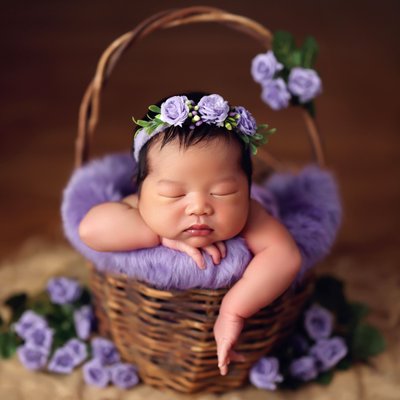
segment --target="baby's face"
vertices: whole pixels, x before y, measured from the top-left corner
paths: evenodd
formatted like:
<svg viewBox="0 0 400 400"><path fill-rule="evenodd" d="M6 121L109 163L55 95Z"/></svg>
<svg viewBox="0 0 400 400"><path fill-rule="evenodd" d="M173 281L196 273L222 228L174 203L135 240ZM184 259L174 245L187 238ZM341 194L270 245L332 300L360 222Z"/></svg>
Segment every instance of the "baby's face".
<svg viewBox="0 0 400 400"><path fill-rule="evenodd" d="M161 149L159 142L155 143L149 150L148 155L149 173L143 182L138 207L142 218L151 229L161 237L183 241L194 247L203 247L214 242L229 239L240 233L246 224L249 208L248 180L239 164L240 150L237 143L217 139L207 143L202 143L192 146L187 149L180 148L177 140L169 143Z"/></svg>

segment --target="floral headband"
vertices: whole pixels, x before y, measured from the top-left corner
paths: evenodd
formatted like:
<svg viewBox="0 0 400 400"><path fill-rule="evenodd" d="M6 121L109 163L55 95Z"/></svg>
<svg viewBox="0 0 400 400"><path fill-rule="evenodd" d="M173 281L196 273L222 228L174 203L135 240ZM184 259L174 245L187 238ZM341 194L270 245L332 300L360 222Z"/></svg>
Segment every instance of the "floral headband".
<svg viewBox="0 0 400 400"><path fill-rule="evenodd" d="M236 132L249 148L253 154L257 154L257 147L267 142L267 136L275 132L275 129L269 129L267 124L257 125L255 120L251 113L243 107L239 106L232 107L219 94L210 94L202 97L196 105L193 100L189 100L186 96L174 96L167 99L160 107L153 105L149 106L149 110L157 114L153 119L149 117L149 121L141 120L136 121L133 117L133 121L143 128L136 132L134 139L134 157L138 161L140 151L146 142L154 136L171 126L178 126L189 125L190 130L205 123L214 125L225 128L228 132L232 131Z"/></svg>

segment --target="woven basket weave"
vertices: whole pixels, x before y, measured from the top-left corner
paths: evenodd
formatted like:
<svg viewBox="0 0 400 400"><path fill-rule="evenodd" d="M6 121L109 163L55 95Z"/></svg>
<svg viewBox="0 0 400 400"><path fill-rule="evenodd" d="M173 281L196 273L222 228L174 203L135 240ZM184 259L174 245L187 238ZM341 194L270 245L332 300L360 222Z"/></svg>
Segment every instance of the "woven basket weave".
<svg viewBox="0 0 400 400"><path fill-rule="evenodd" d="M162 389L167 388L186 393L201 391L217 393L240 387L247 382L249 369L256 361L289 335L300 313L312 290L312 279L308 278L297 290L288 290L271 304L247 320L236 349L245 355L246 362L230 364L229 375L221 376L217 367L216 345L213 334L213 328L222 299L227 289L212 290L198 289L181 291L159 290L125 276L100 272L90 265L90 282L95 310L99 323L100 334L111 337L124 359L137 365L140 376L144 382ZM100 96L103 87L120 57L130 45L157 30L199 22L217 22L243 32L254 38L266 49L270 48L272 36L268 30L253 20L210 7L191 7L182 9L162 12L145 20L134 29L115 40L104 52L99 61L95 75L84 95L80 109L78 132L76 143L75 163L76 169L88 161L91 142L100 114ZM322 148L314 120L304 111L304 117L316 160L321 166L324 162ZM264 161L274 168L279 170L282 165L268 153L263 152Z"/></svg>

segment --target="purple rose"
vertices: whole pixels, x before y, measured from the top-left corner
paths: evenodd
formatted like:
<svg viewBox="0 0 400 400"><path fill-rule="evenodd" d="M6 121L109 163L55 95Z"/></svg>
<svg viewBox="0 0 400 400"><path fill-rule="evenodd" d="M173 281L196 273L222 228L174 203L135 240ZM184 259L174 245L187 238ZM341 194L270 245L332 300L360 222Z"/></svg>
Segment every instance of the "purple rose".
<svg viewBox="0 0 400 400"><path fill-rule="evenodd" d="M84 380L87 384L99 387L106 387L110 380L110 373L108 368L101 363L99 359L93 359L84 364L83 369L82 367Z"/></svg>
<svg viewBox="0 0 400 400"><path fill-rule="evenodd" d="M240 115L240 117L238 121L238 129L243 133L250 136L254 135L256 133L257 127L256 121L255 119L250 112L243 107L242 106L238 106L234 108L234 111Z"/></svg>
<svg viewBox="0 0 400 400"><path fill-rule="evenodd" d="M87 357L87 349L86 344L81 341L77 339L73 338L68 341L63 347L69 350L73 357L73 366L75 367L85 360Z"/></svg>
<svg viewBox="0 0 400 400"><path fill-rule="evenodd" d="M110 340L98 337L91 340L93 358L99 359L103 365L111 365L116 363L120 361L120 356L114 344Z"/></svg>
<svg viewBox="0 0 400 400"><path fill-rule="evenodd" d="M187 119L189 112L189 108L186 103L188 99L186 96L173 96L166 100L161 106L161 115L160 119L170 125L177 126L182 126L183 122Z"/></svg>
<svg viewBox="0 0 400 400"><path fill-rule="evenodd" d="M198 111L203 121L209 124L215 123L218 126L222 126L229 113L229 107L228 102L223 99L220 95L216 94L212 94L207 96L203 96L200 100L198 104L199 109Z"/></svg>
<svg viewBox="0 0 400 400"><path fill-rule="evenodd" d="M133 365L125 363L119 363L110 367L111 381L112 379L113 384L120 388L125 389L131 388L136 385L139 381L136 368Z"/></svg>
<svg viewBox="0 0 400 400"><path fill-rule="evenodd" d="M267 104L274 110L279 110L285 108L289 105L289 101L291 97L287 89L284 80L281 78L269 81L264 84L261 96L262 100Z"/></svg>
<svg viewBox="0 0 400 400"><path fill-rule="evenodd" d="M82 289L79 283L75 280L70 278L64 277L56 277L48 280L47 288L51 301L56 304L66 304L71 303L78 299L81 294Z"/></svg>
<svg viewBox="0 0 400 400"><path fill-rule="evenodd" d="M318 373L315 360L312 356L304 356L299 358L292 361L289 368L290 375L302 381L309 381L317 377Z"/></svg>
<svg viewBox="0 0 400 400"><path fill-rule="evenodd" d="M345 357L348 351L346 344L343 338L339 337L334 337L329 339L322 339L317 342L310 350L310 354L316 359L318 369L321 371L325 371L330 369L336 365L339 361Z"/></svg>
<svg viewBox="0 0 400 400"><path fill-rule="evenodd" d="M40 326L36 326L29 330L28 331L25 337L26 343L30 344L36 348L41 348L48 352L49 352L52 344L54 331L47 327Z"/></svg>
<svg viewBox="0 0 400 400"><path fill-rule="evenodd" d="M74 321L75 330L79 338L83 340L87 340L89 338L92 328L94 317L92 308L89 304L74 311L73 317Z"/></svg>
<svg viewBox="0 0 400 400"><path fill-rule="evenodd" d="M18 348L17 351L18 358L24 367L30 370L39 370L43 368L46 364L48 356L48 353L46 349L39 347L34 347L32 344L26 343Z"/></svg>
<svg viewBox="0 0 400 400"><path fill-rule="evenodd" d="M75 361L75 356L71 349L64 346L55 351L49 363L48 368L49 371L58 373L63 374L67 374L71 373L75 366L74 359Z"/></svg>
<svg viewBox="0 0 400 400"><path fill-rule="evenodd" d="M334 322L333 314L326 309L314 303L305 313L304 324L306 330L308 334L312 339L316 340L329 337L331 335L333 327L333 320Z"/></svg>
<svg viewBox="0 0 400 400"><path fill-rule="evenodd" d="M15 323L13 327L15 331L21 338L25 339L31 329L38 327L45 329L48 325L45 319L41 316L30 310L26 310L21 316L19 320Z"/></svg>
<svg viewBox="0 0 400 400"><path fill-rule="evenodd" d="M276 390L277 386L276 383L283 382L283 377L279 373L279 362L277 358L273 357L263 357L251 368L249 378L252 384L258 388L270 390Z"/></svg>
<svg viewBox="0 0 400 400"><path fill-rule="evenodd" d="M307 69L299 67L296 67L291 70L288 80L288 87L291 93L299 97L300 103L305 103L309 101L318 95L322 91L322 87L321 80L316 71L311 69Z"/></svg>
<svg viewBox="0 0 400 400"><path fill-rule="evenodd" d="M276 57L272 51L268 51L267 53L263 54L259 54L253 58L252 62L251 71L253 78L256 82L263 84L270 80L274 77L275 73L283 69L283 65L277 61Z"/></svg>

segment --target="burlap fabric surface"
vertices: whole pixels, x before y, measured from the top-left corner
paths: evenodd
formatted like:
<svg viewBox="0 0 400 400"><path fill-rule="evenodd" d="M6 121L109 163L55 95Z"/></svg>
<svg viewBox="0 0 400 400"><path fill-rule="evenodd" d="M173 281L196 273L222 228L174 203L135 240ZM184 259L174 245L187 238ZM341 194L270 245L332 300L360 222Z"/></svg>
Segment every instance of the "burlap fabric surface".
<svg viewBox="0 0 400 400"><path fill-rule="evenodd" d="M329 272L345 280L348 295L351 299L368 303L372 311L369 320L381 329L388 344L386 352L371 360L370 365L359 365L348 371L337 373L329 386L309 385L295 392L289 391L266 392L250 386L218 396L209 394L183 395L172 392L162 392L142 384L128 391L124 391L113 387L99 389L84 385L80 369L68 376L61 376L44 373L35 373L25 370L16 358L0 362L0 399L55 399L59 400L74 399L119 399L134 400L199 399L203 400L222 399L231 400L250 399L255 400L262 399L353 400L357 399L384 400L400 400L400 276L398 264L400 250L394 249L386 249L378 255L348 256L338 256L332 257L318 268L320 273ZM77 277L83 281L87 278L83 259L67 245L62 243L51 243L38 239L33 239L25 244L20 253L2 263L0 267L0 302L12 293L19 291L34 293L42 290L49 277L56 275L65 275Z"/></svg>

